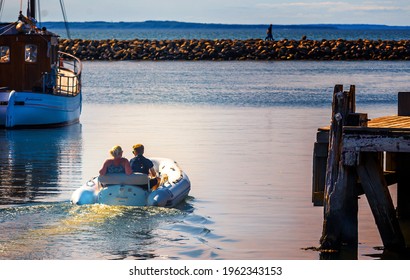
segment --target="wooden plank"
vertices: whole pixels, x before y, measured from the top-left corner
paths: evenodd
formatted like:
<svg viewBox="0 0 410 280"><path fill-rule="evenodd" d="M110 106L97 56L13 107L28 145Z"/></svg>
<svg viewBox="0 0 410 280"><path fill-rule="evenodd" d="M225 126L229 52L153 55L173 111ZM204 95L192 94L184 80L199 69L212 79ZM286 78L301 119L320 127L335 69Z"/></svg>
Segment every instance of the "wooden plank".
<svg viewBox="0 0 410 280"><path fill-rule="evenodd" d="M358 164L359 158L360 153L359 152L351 151L344 151L343 150L342 155L343 164L347 166L355 166Z"/></svg>
<svg viewBox="0 0 410 280"><path fill-rule="evenodd" d="M381 130L386 129L384 130L392 129L406 131L410 131L410 117L396 116L383 116L385 117L374 118L376 119L369 120L367 124L367 128L360 127L354 126L346 126L345 129L351 129L351 130L355 129L357 130L372 131L372 129L379 129ZM328 125L327 127L322 127L318 129L321 131L327 131L331 128Z"/></svg>
<svg viewBox="0 0 410 280"><path fill-rule="evenodd" d="M399 225L396 215L393 203L384 178L382 169L378 161L376 153L363 153L361 156L361 160L360 165L357 166L357 173L359 177L373 214L385 248L390 249L403 249L405 246L404 238Z"/></svg>
<svg viewBox="0 0 410 280"><path fill-rule="evenodd" d="M348 246L357 246L358 242L358 195L356 185L357 179L355 169L344 165L340 164L337 178L332 193L325 196L325 215L322 236L320 240L321 249L340 249L341 245Z"/></svg>
<svg viewBox="0 0 410 280"><path fill-rule="evenodd" d="M410 153L398 153L397 156L397 213L399 218L406 219L410 218L410 174L409 170L410 162Z"/></svg>
<svg viewBox="0 0 410 280"><path fill-rule="evenodd" d="M347 113L355 113L356 111L356 102L355 89L355 85L350 85L349 91L348 94L348 101L347 99L348 104Z"/></svg>
<svg viewBox="0 0 410 280"><path fill-rule="evenodd" d="M398 153L386 152L385 155L385 171L396 171L397 169L397 163L396 165L397 157Z"/></svg>
<svg viewBox="0 0 410 280"><path fill-rule="evenodd" d="M346 179L344 203L345 210L344 211L344 217L342 227L341 238L342 243L351 246L355 246L357 249L358 243L358 196L357 179L357 175L355 167L344 166L346 174Z"/></svg>
<svg viewBox="0 0 410 280"><path fill-rule="evenodd" d="M324 192L322 191L320 192L313 192L312 195L312 200L313 206L324 206L323 199L324 201Z"/></svg>
<svg viewBox="0 0 410 280"><path fill-rule="evenodd" d="M315 206L323 206L323 197L325 185L326 168L328 151L328 143L320 143L316 142L315 144L314 142L313 165L312 188L312 201Z"/></svg>
<svg viewBox="0 0 410 280"><path fill-rule="evenodd" d="M328 146L329 142L329 132L328 130L324 131L322 130L318 130L317 134L316 135L316 142L321 143L326 143Z"/></svg>
<svg viewBox="0 0 410 280"><path fill-rule="evenodd" d="M373 119L368 122L368 127L378 127L382 128L387 127L406 128L410 128L410 117L396 116L383 116L385 117L381 117Z"/></svg>
<svg viewBox="0 0 410 280"><path fill-rule="evenodd" d="M345 133L343 140L343 152L404 152L410 152L410 133L400 133L378 134L365 134Z"/></svg>
<svg viewBox="0 0 410 280"><path fill-rule="evenodd" d="M368 115L365 113L349 113L347 117L347 118L346 126L354 126L367 127L368 119Z"/></svg>
<svg viewBox="0 0 410 280"><path fill-rule="evenodd" d="M313 165L312 188L312 202L314 206L323 206L325 182L326 170L328 152L329 140L329 131L322 131L319 129L316 136L316 141L314 145L313 160Z"/></svg>

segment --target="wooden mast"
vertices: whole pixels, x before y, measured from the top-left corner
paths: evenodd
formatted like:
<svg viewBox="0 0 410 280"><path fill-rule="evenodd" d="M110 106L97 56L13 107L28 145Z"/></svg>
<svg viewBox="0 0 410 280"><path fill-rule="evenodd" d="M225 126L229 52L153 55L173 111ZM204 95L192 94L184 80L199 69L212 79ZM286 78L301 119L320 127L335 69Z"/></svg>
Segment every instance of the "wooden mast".
<svg viewBox="0 0 410 280"><path fill-rule="evenodd" d="M26 15L32 18L36 18L36 9L35 2L37 1L33 0L30 0L30 9L28 14Z"/></svg>

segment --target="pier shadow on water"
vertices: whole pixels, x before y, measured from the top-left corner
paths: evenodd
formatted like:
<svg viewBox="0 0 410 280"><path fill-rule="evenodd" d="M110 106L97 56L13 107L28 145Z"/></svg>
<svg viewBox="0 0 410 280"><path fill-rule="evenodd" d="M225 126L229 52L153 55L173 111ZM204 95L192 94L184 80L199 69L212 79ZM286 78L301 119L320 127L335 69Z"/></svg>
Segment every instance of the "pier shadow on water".
<svg viewBox="0 0 410 280"><path fill-rule="evenodd" d="M76 168L81 166L82 160L82 146L81 123L61 128L44 129L0 130L0 205L20 204L24 203L46 201L56 201L61 193L63 187L77 181L79 186L81 178L81 168Z"/></svg>

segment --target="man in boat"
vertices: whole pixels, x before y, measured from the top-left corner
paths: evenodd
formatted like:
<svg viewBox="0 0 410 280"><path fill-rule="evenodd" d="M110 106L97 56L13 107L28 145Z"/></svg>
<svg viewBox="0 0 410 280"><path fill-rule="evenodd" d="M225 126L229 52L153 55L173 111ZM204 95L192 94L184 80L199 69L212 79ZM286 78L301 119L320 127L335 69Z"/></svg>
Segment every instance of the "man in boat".
<svg viewBox="0 0 410 280"><path fill-rule="evenodd" d="M160 179L157 175L155 169L152 167L154 166L151 160L143 156L144 152L144 146L141 144L135 144L133 147L133 153L135 157L130 160L130 162L131 168L133 172L142 173L149 175L151 179L150 180L150 185L152 190L154 190L159 187Z"/></svg>

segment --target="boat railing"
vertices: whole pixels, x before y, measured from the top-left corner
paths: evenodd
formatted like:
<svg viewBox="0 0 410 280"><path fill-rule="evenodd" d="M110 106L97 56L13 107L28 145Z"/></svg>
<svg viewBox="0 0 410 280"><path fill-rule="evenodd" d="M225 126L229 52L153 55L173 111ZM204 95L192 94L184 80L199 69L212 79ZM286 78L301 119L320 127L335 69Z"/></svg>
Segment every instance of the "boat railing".
<svg viewBox="0 0 410 280"><path fill-rule="evenodd" d="M78 95L81 91L81 80L82 64L80 60L76 57L67 53L59 52L59 57L58 66L56 69L54 74L50 73L45 73L43 76L43 92L47 92L46 87L48 85L52 85L52 89L53 94L67 96L74 96Z"/></svg>

